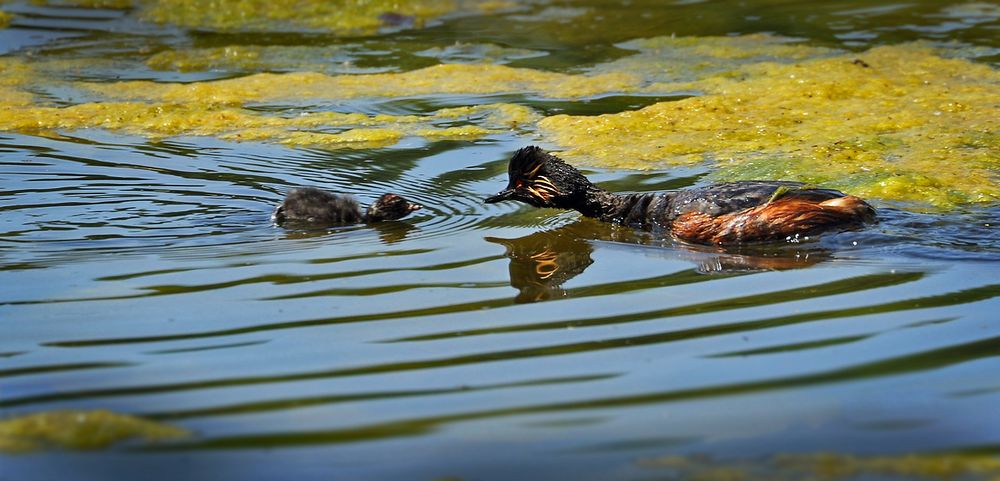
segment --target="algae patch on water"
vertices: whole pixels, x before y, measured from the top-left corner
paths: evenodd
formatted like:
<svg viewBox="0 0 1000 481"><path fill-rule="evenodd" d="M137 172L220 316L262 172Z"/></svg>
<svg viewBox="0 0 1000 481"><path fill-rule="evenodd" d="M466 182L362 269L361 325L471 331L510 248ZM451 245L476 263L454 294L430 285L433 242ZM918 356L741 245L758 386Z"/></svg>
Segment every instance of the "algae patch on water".
<svg viewBox="0 0 1000 481"><path fill-rule="evenodd" d="M535 94L555 98L578 98L614 92L636 91L640 88L641 77L625 72L612 72L596 75L578 75L510 67L492 64L442 64L407 72L360 75L327 75L314 72L298 72L283 74L262 73L231 79L186 84L137 81L106 83L89 83L80 85L110 98L183 103L198 102L236 104L304 99L350 99L362 97L403 97L437 95L478 95L507 93L520 94Z"/></svg>
<svg viewBox="0 0 1000 481"><path fill-rule="evenodd" d="M330 33L341 35L369 35L378 33L384 29L419 28L442 16L460 14L487 14L516 8L515 2L502 0L483 1L471 0L216 0L209 2L198 0L34 0L46 5L137 10L142 20L193 29L227 32L295 32L308 31Z"/></svg>
<svg viewBox="0 0 1000 481"><path fill-rule="evenodd" d="M213 136L232 141L270 141L293 145L362 148L390 146L406 136L416 136L434 140L449 139L471 139L535 124L540 117L531 108L514 104L490 104L440 109L432 112L410 115L347 113L324 110L315 111L288 110L272 113L245 108L235 97L240 89L220 93L208 82L170 86L183 89L182 102L171 96L150 101L94 101L65 106L38 104L30 87L46 83L44 72L51 70L51 65L39 71L30 63L8 58L0 60L0 130L51 135L81 129L98 128L157 139L170 136ZM72 87L84 89L95 85L81 82L62 82ZM290 78L272 74L271 78ZM259 85L253 88L268 89Z"/></svg>
<svg viewBox="0 0 1000 481"><path fill-rule="evenodd" d="M764 34L729 38L660 38L630 41L619 46L637 51L634 55L595 66L574 74L492 64L441 64L404 72L332 75L318 72L260 73L221 80L184 83L140 81L101 82L55 81L45 76L59 77L55 66L7 58L0 60L0 131L45 132L99 127L146 136L205 135L231 140L271 141L294 145L365 148L389 146L410 135L431 139L470 139L514 129L535 133L562 149L569 160L603 167L643 169L706 163L718 179L795 179L874 199L903 202L910 208L941 208L1000 201L1000 71L965 59L955 50L944 52L926 44L902 44L852 54ZM531 108L510 103L477 106L456 119L453 108L410 115L383 115L328 112L326 104L373 99L447 98L497 95L569 100L615 95L661 96L681 93L688 95L684 100L663 101L640 109L602 115L557 115L540 120ZM275 56L264 63L280 61L281 51L234 47L217 51L203 64L191 56L167 54L150 58L171 68L210 68L219 62L255 68L262 55ZM68 105L42 105L34 95L49 82L91 101ZM301 53L290 63L306 62L311 53Z"/></svg>
<svg viewBox="0 0 1000 481"><path fill-rule="evenodd" d="M859 54L829 56L792 63L766 61L741 65L736 69L688 82L650 84L647 91L695 89L706 95L659 103L639 110L598 116L552 116L539 122L546 137L567 150L562 154L578 162L614 168L645 168L711 162L720 179L789 179L835 187L860 196L942 207L1000 200L997 173L1000 166L1000 71L958 58L944 58L925 46L905 45L875 48Z"/></svg>
<svg viewBox="0 0 1000 481"><path fill-rule="evenodd" d="M139 0L32 0L32 3L41 5L63 7L89 8L94 9L129 9L134 8L143 1Z"/></svg>
<svg viewBox="0 0 1000 481"><path fill-rule="evenodd" d="M166 441L190 436L189 432L180 428L132 416L104 410L85 411L61 410L44 412L0 420L0 452L23 452L52 447L82 450L99 449L127 439L140 439L146 442Z"/></svg>
<svg viewBox="0 0 1000 481"><path fill-rule="evenodd" d="M736 37L661 37L634 40L618 44L619 48L636 51L637 53L609 62L601 64L589 69L589 73L629 72L641 77L648 90L658 93L668 92L679 87L699 89L698 85L686 85L670 86L669 82L685 82L697 80L713 75L738 75L738 68L745 65L764 62L792 63L817 58L832 56L842 52L835 49L809 45L795 39L764 34L753 34Z"/></svg>
<svg viewBox="0 0 1000 481"><path fill-rule="evenodd" d="M759 459L721 459L708 456L687 456L671 455L641 460L639 465L657 472L667 471L673 474L670 478L710 481L778 481L867 479L930 480L954 481L959 480L972 480L994 481L1000 478L1000 460L996 456L949 454L921 454L868 456L834 453L806 453L802 454L778 454Z"/></svg>
<svg viewBox="0 0 1000 481"><path fill-rule="evenodd" d="M34 107L18 109L13 119L4 119L0 113L0 121L11 129L26 132L50 133L94 127L154 138L180 135L213 136L232 141L275 141L290 145L311 145L331 147L369 148L389 146L406 136L417 136L432 139L476 138L515 127L519 123L530 122L535 117L531 109L509 104L487 105L472 108L459 120L479 123L483 125L455 126L451 109L444 109L428 115L408 116L349 114L322 112L287 117L262 114L238 108L208 108L198 105L166 104L153 105L135 102L105 102L80 104L67 107Z"/></svg>
<svg viewBox="0 0 1000 481"><path fill-rule="evenodd" d="M308 30L330 32L343 35L374 34L384 27L419 27L436 18L447 14L462 13L487 13L512 7L512 2L482 2L466 0L371 0L361 1L339 0L217 0L207 9L205 2L197 0L148 0L140 3L145 5L142 18L159 23L166 23L188 28L224 31L295 31Z"/></svg>
<svg viewBox="0 0 1000 481"><path fill-rule="evenodd" d="M146 61L146 65L155 70L189 72L219 69L224 70L249 71L306 71L340 73L354 73L359 70L351 65L359 56L350 49L337 46L325 47L287 46L231 45L220 47L168 50L155 54Z"/></svg>
<svg viewBox="0 0 1000 481"><path fill-rule="evenodd" d="M17 62L7 62L0 73L0 100L5 108L0 111L0 130L53 135L78 129L97 128L154 138L183 135L213 136L232 141L270 141L293 145L313 145L331 148L368 148L390 146L406 136L416 136L434 140L449 139L472 139L535 123L539 117L531 108L512 104L490 104L468 107L447 108L420 115L399 115L347 113L328 111L278 113L265 113L212 101L212 97L189 102L148 102L136 101L110 102L89 102L66 106L38 106L25 86L38 74L30 66Z"/></svg>
<svg viewBox="0 0 1000 481"><path fill-rule="evenodd" d="M154 70L184 72L217 71L253 73L258 72L311 72L327 74L366 74L387 72L397 70L394 66L372 66L388 51L379 44L363 43L350 43L336 45L314 46L254 45L233 45L199 48L183 48L163 50L146 59L145 65Z"/></svg>
<svg viewBox="0 0 1000 481"><path fill-rule="evenodd" d="M154 70L187 72L217 70L241 72L284 72L301 71L328 74L367 74L388 72L398 70L395 66L374 66L390 49L377 42L319 46L231 45L216 47L171 49L158 52L146 60L146 65ZM415 48L411 53L418 60L412 61L422 66L438 61L446 63L482 63L503 64L522 59L547 55L547 52L506 47L487 43L457 43L443 47Z"/></svg>

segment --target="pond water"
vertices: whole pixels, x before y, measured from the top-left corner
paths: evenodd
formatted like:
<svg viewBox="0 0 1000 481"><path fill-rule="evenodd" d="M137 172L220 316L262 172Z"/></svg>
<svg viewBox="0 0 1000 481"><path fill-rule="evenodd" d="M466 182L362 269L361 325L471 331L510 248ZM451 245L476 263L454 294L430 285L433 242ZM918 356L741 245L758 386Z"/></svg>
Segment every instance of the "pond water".
<svg viewBox="0 0 1000 481"><path fill-rule="evenodd" d="M864 52L873 47L918 41L956 44L971 65L1000 68L1000 4L929 2L612 2L579 0L465 7L428 18L388 9L377 16L381 28L339 31L276 21L276 27L191 25L191 12L157 23L147 17L156 2L5 2L0 9L13 15L0 40L6 73L28 64L35 71L0 93L13 107L50 106L54 127L31 129L7 119L0 137L0 421L56 411L112 411L182 428L190 435L157 443L132 439L84 451L54 442L30 449L4 449L17 435L0 429L0 479L72 479L427 479L996 479L1000 474L1000 302L1000 208L995 197L936 208L889 196L872 198L881 220L871 228L796 242L721 250L689 245L555 211L481 201L506 185L506 159L527 144L561 147L533 124L498 129L489 119L472 121L485 132L470 137L413 133L410 121L438 130L469 124L425 118L447 108L494 104L521 106L536 116L612 114L701 95L697 92L614 91L566 96L531 88L427 93L319 95L240 102L242 111L291 119L321 111L399 117L373 127L404 129L387 142L365 140L348 146L300 144L284 133L241 142L199 124L217 110L199 110L174 124L112 125L110 118L77 123L68 107L87 102L111 102L84 85L153 91L152 84L117 83L122 80L197 83L267 72L315 71L325 75L398 74L442 63L493 64L574 75L630 56L620 42L664 36L703 37L767 33L831 52ZM404 221L315 231L282 230L269 217L287 190L304 184L353 194L365 203L390 190L427 206ZM599 184L614 191L664 190L707 183L727 167L705 162L631 170L593 162L585 171ZM986 125L985 170L996 183L1000 132ZM277 47L241 56L238 46ZM982 99L997 112L997 97Z"/></svg>

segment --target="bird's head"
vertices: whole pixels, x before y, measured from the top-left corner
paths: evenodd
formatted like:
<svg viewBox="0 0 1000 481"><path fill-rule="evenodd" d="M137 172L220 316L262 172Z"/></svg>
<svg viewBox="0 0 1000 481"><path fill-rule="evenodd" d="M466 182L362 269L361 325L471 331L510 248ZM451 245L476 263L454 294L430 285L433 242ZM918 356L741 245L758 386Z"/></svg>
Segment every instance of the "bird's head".
<svg viewBox="0 0 1000 481"><path fill-rule="evenodd" d="M368 207L366 214L366 220L369 222L375 222L387 220L398 220L417 210L422 209L422 205L410 202L397 194L388 193L383 195Z"/></svg>
<svg viewBox="0 0 1000 481"><path fill-rule="evenodd" d="M494 203L509 200L524 202L535 207L572 208L591 184L581 172L558 158L535 146L528 146L515 152L508 164L508 184L506 188L495 195L485 199L485 203Z"/></svg>

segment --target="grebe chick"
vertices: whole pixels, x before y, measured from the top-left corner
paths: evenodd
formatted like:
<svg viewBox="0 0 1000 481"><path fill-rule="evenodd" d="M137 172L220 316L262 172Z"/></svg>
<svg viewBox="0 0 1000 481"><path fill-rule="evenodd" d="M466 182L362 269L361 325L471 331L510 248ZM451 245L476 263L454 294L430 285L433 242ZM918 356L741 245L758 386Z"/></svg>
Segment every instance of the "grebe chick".
<svg viewBox="0 0 1000 481"><path fill-rule="evenodd" d="M422 209L421 205L410 202L396 194L388 193L383 195L362 212L357 201L348 195L336 194L313 188L299 188L290 191L281 205L277 207L273 215L274 221L279 224L289 222L328 225L346 225L362 223L373 223L386 220L398 220L417 210Z"/></svg>
<svg viewBox="0 0 1000 481"><path fill-rule="evenodd" d="M706 187L659 193L614 194L594 185L579 170L534 145L518 150L509 161L508 170L509 183L503 191L486 199L487 203L511 200L523 202L533 206L576 210L585 216L609 222L652 231L660 229L681 240L704 244L726 244L787 239L828 230L852 228L875 220L875 209L861 199L835 190L811 188L802 183L783 181L744 181L713 184Z"/></svg>

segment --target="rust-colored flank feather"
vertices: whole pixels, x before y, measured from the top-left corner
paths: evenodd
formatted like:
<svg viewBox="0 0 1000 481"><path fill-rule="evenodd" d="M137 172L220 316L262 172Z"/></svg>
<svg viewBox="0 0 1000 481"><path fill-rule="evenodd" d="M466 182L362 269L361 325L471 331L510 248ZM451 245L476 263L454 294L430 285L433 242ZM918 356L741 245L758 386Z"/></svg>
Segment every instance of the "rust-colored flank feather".
<svg viewBox="0 0 1000 481"><path fill-rule="evenodd" d="M675 237L689 242L709 244L728 244L753 241L788 239L834 228L847 228L859 225L871 219L872 208L858 197L845 196L822 201L803 198L784 198L765 204L731 213L714 216L701 212L692 212L680 215L670 225L671 232Z"/></svg>

